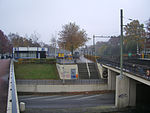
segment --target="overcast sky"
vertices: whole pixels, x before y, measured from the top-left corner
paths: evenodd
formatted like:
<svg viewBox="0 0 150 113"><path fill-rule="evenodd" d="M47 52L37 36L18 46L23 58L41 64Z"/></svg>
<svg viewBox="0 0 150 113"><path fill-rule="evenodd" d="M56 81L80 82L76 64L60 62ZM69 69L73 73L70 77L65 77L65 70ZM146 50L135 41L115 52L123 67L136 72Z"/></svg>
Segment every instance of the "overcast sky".
<svg viewBox="0 0 150 113"><path fill-rule="evenodd" d="M70 22L74 22L87 32L88 36L88 37L92 37L92 35L108 35L110 36L115 35L119 35L120 33L120 9L123 9L124 14L124 24L131 22L126 18L138 19L141 23L145 23L150 17L150 0L0 0L0 29L6 34L12 33L16 33L16 32L23 36L26 34L31 35L34 31L40 34L41 36L40 40L41 40L46 43L50 43L50 39L52 34L58 34L58 32L62 30L62 25L67 24ZM92 44L92 41L90 41L86 44Z"/></svg>

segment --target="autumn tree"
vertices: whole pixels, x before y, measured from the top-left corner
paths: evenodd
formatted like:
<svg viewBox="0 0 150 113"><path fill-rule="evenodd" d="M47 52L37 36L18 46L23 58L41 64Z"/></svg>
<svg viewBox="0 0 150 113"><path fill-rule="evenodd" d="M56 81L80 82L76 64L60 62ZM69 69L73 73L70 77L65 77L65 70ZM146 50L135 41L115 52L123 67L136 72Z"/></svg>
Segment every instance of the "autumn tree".
<svg viewBox="0 0 150 113"><path fill-rule="evenodd" d="M86 33L85 30L82 29L82 31L79 26L74 23L70 23L68 24L67 24L63 26L62 27L62 31L60 31L59 35L60 37L58 39L58 43L59 47L64 48L65 46L65 49L71 51L73 55L73 51L79 47L83 46L84 44L85 46L85 42L88 41L88 38Z"/></svg>
<svg viewBox="0 0 150 113"><path fill-rule="evenodd" d="M146 29L147 27L147 34L149 39L150 37L150 17L146 24L147 25Z"/></svg>
<svg viewBox="0 0 150 113"><path fill-rule="evenodd" d="M124 42L124 46L132 45L134 45L126 48L129 48L125 51L128 52L128 50L137 51L135 50L131 50L136 48L138 50L143 48L144 46L145 31L143 28L145 26L142 24L140 24L138 20L133 20L133 21L129 23L124 27L125 33ZM138 47L133 47L133 46L137 46Z"/></svg>
<svg viewBox="0 0 150 113"><path fill-rule="evenodd" d="M4 32L0 30L0 54L11 53L12 51L12 46L9 40L8 41L8 37L3 33Z"/></svg>
<svg viewBox="0 0 150 113"><path fill-rule="evenodd" d="M96 54L100 56L118 56L120 53L120 45L119 47L120 43L120 36L111 36L111 38L106 42L97 42L96 45Z"/></svg>

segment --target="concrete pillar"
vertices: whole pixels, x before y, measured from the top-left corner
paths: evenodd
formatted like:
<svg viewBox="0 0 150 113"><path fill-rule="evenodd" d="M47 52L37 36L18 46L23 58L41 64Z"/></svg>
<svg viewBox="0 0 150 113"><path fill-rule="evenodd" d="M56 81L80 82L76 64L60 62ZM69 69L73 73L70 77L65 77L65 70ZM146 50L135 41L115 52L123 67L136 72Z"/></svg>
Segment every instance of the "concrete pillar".
<svg viewBox="0 0 150 113"><path fill-rule="evenodd" d="M129 86L130 79L128 77L124 76L122 78L119 74L119 76L116 76L116 92L115 103L116 107L121 108L129 106L129 98L130 100L129 95L129 88L130 84Z"/></svg>
<svg viewBox="0 0 150 113"><path fill-rule="evenodd" d="M130 90L129 95L130 96L129 99L130 99L129 102L129 106L136 106L136 81L132 79L130 79L130 85L129 89L130 87L129 92Z"/></svg>
<svg viewBox="0 0 150 113"><path fill-rule="evenodd" d="M120 76L116 76L116 94L115 103L116 107L121 108L129 106L135 106L136 104L136 81L132 79L125 76L124 75L122 79Z"/></svg>
<svg viewBox="0 0 150 113"><path fill-rule="evenodd" d="M117 74L113 71L109 69L108 70L108 90L115 90L116 88L116 76Z"/></svg>

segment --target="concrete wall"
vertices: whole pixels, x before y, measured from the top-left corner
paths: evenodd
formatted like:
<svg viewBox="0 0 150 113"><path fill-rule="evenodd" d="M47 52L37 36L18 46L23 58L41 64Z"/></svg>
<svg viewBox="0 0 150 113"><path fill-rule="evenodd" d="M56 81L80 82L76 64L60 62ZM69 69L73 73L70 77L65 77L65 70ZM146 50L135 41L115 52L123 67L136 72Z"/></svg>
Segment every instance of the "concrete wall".
<svg viewBox="0 0 150 113"><path fill-rule="evenodd" d="M125 76L121 77L120 75L118 76L116 76L116 92L115 101L115 105L119 108L127 107L129 104L129 98L130 100L129 95L129 78Z"/></svg>
<svg viewBox="0 0 150 113"><path fill-rule="evenodd" d="M20 92L35 92L33 93L38 92L46 92L44 93L49 92L75 92L90 91L96 91L107 90L107 84L92 84L90 85L17 85L17 91Z"/></svg>
<svg viewBox="0 0 150 113"><path fill-rule="evenodd" d="M130 79L129 83L130 82L129 86L130 84L129 89L129 96L130 94L129 106L136 106L136 83L138 82L134 81L136 80Z"/></svg>
<svg viewBox="0 0 150 113"><path fill-rule="evenodd" d="M75 69L76 70L76 74L78 74L78 69L77 64L70 64L72 65L68 64L66 65L56 64L57 68L60 78L61 79L71 79L71 69Z"/></svg>
<svg viewBox="0 0 150 113"><path fill-rule="evenodd" d="M101 64L99 63L97 63L98 70L101 78L103 78L102 74L103 72L103 68Z"/></svg>
<svg viewBox="0 0 150 113"><path fill-rule="evenodd" d="M104 78L103 73L103 71L107 70L107 68L105 68L104 69L103 64L97 63L97 67L101 78L104 79L105 79L107 78Z"/></svg>
<svg viewBox="0 0 150 113"><path fill-rule="evenodd" d="M14 69L14 65L13 60L11 60L10 67L10 71L9 75L10 73L9 77L8 92L7 107L7 113L12 113L12 111L16 113L20 113L19 106L18 98L16 85L15 76Z"/></svg>
<svg viewBox="0 0 150 113"><path fill-rule="evenodd" d="M116 79L117 73L109 69L108 70L108 90L115 90L116 88Z"/></svg>
<svg viewBox="0 0 150 113"><path fill-rule="evenodd" d="M120 77L122 76L117 76L116 79L116 99L115 103L118 108L121 108L129 106L135 106L136 104L136 81L126 76Z"/></svg>

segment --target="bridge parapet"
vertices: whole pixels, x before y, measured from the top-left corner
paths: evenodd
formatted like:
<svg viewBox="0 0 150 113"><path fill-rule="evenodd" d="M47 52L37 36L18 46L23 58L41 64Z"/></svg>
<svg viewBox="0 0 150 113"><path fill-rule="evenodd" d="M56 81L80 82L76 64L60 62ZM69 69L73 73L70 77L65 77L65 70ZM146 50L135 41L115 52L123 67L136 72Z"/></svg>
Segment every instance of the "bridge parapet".
<svg viewBox="0 0 150 113"><path fill-rule="evenodd" d="M18 100L17 93L16 84L14 71L14 67L13 60L11 60L10 67L9 83L8 93L7 108L7 113L20 113L19 109Z"/></svg>

